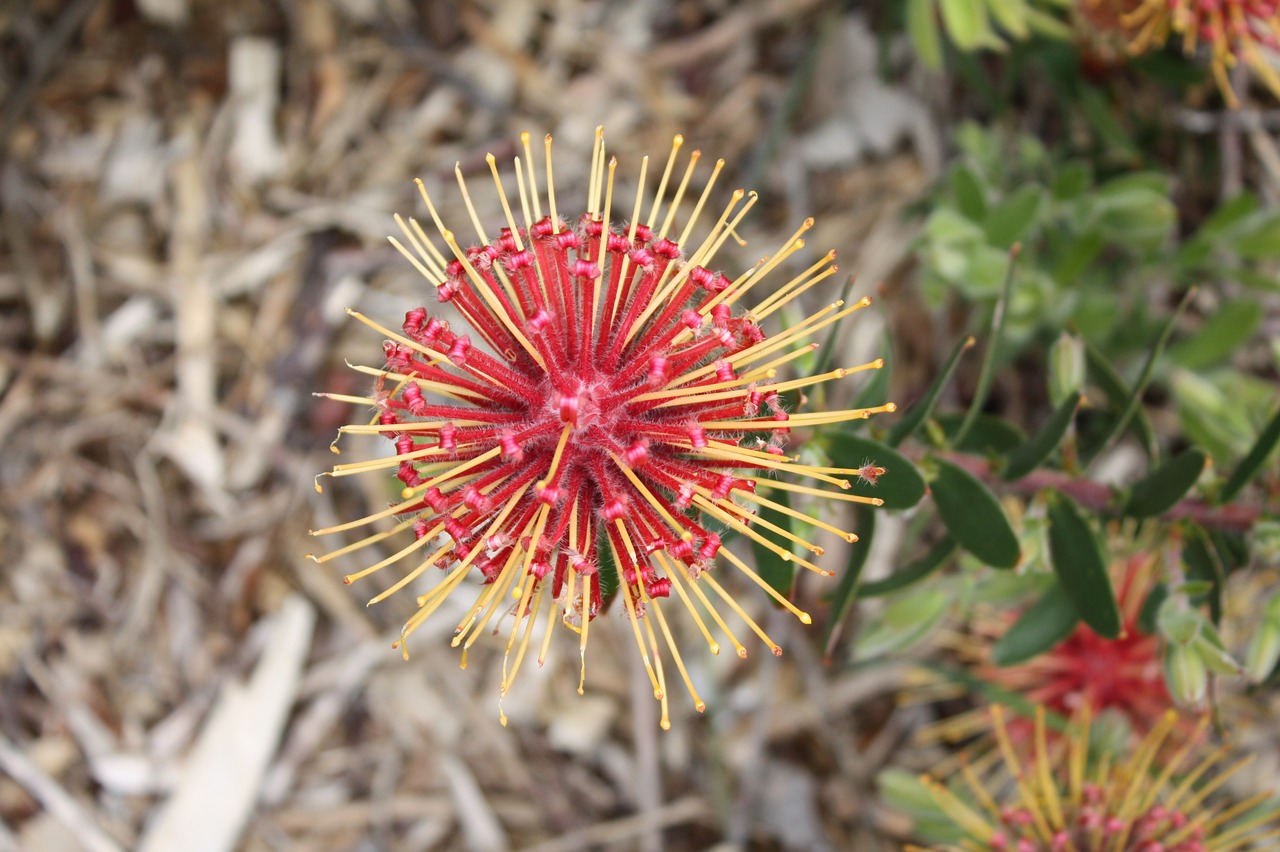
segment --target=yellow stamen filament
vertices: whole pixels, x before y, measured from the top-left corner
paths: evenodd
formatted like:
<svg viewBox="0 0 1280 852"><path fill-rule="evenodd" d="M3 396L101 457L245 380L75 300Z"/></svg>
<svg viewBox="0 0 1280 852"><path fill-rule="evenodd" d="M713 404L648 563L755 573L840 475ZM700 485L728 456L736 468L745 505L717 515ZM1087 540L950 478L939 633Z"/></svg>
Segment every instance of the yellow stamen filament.
<svg viewBox="0 0 1280 852"><path fill-rule="evenodd" d="M681 600L708 644L710 652L714 655L718 655L720 651L720 645L714 640L699 613L682 586L679 573L675 571L660 552L654 554L665 575L671 582Z"/></svg>
<svg viewBox="0 0 1280 852"><path fill-rule="evenodd" d="M780 264L805 246L805 241L800 237L814 225L813 218L807 218L797 230L783 243L783 247L772 256L768 257L743 276L736 280L727 288L710 299L699 311L705 316L709 314L712 308L721 303L733 305L747 293L757 283L762 280ZM828 263L831 255L827 255L818 265ZM759 313L753 310L753 314Z"/></svg>
<svg viewBox="0 0 1280 852"><path fill-rule="evenodd" d="M408 221L415 235L434 263L434 268L441 270L441 279L445 275L444 271L447 266L447 261L444 256L425 232L416 218L410 217Z"/></svg>
<svg viewBox="0 0 1280 852"><path fill-rule="evenodd" d="M926 775L920 779L933 795L934 800L945 813L949 817L966 831L975 836L984 844L989 844L994 833L992 826L947 788ZM986 847L972 847L976 849L981 849Z"/></svg>
<svg viewBox="0 0 1280 852"><path fill-rule="evenodd" d="M439 548L403 577L391 586L368 601L366 606L371 606L381 602L401 590L422 575L428 567L435 565L452 551L452 546L447 545Z"/></svg>
<svg viewBox="0 0 1280 852"><path fill-rule="evenodd" d="M811 624L812 620L809 614L799 609L789 600L769 584L728 548L721 548L720 553L722 555L778 603L793 614L804 624Z"/></svg>
<svg viewBox="0 0 1280 852"><path fill-rule="evenodd" d="M1045 725L1045 711L1043 706L1037 706L1035 717L1035 743L1036 761L1040 785L1048 811L1050 825L1057 831L1065 826L1063 813L1056 786L1052 777L1052 768L1048 752Z"/></svg>
<svg viewBox="0 0 1280 852"><path fill-rule="evenodd" d="M398 214L394 214L394 220L420 260L421 268L415 260L415 256L407 254L400 246L401 253L405 255L429 281L438 286L444 280L445 276L443 265L437 262L436 258L441 256L414 221L412 225ZM395 240L392 236L388 238L395 244Z"/></svg>
<svg viewBox="0 0 1280 852"><path fill-rule="evenodd" d="M420 260L418 256L411 252L398 240L393 236L388 236L388 240L404 258L408 260L423 277L437 285L443 280L444 276L435 274Z"/></svg>
<svg viewBox="0 0 1280 852"><path fill-rule="evenodd" d="M561 460L570 435L574 429L573 425L567 423L562 430L545 478L536 484L536 488L545 488L553 483L557 477L559 464Z"/></svg>
<svg viewBox="0 0 1280 852"><path fill-rule="evenodd" d="M683 144L684 139L682 135L676 134L673 138L672 147L656 192L646 223L648 227L652 228L655 222L663 200L670 176L680 148Z"/></svg>
<svg viewBox="0 0 1280 852"><path fill-rule="evenodd" d="M349 368L358 373L397 381L401 387L409 383L417 384L421 389L443 396L466 402L475 402L487 399L483 395L461 387L406 374L392 372L384 369L349 363ZM398 425L400 431L406 431L417 424L407 421ZM397 427L393 426L384 431L397 431ZM480 423L483 421L466 421L470 423ZM361 398L347 398L357 401Z"/></svg>
<svg viewBox="0 0 1280 852"><path fill-rule="evenodd" d="M385 531L373 534L343 547L320 555L307 554L306 558L316 563L321 564L392 537L410 528L415 522L417 518L409 518L399 523L395 526Z"/></svg>
<svg viewBox="0 0 1280 852"><path fill-rule="evenodd" d="M1048 843L1052 835L1043 812L1039 806L1039 801L1028 781L1028 777L1021 764L1009 738L1004 717L1003 707L995 704L992 708L992 715L997 741L1003 758L1013 776L1023 804L1032 817L1033 823L1043 842Z"/></svg>
<svg viewBox="0 0 1280 852"><path fill-rule="evenodd" d="M355 528L369 524L385 518L404 513L419 501L413 500L407 500L358 519L318 530L310 530L308 535L317 536L322 536Z"/></svg>
<svg viewBox="0 0 1280 852"><path fill-rule="evenodd" d="M856 534L832 526L819 519L791 507L743 490L734 488L729 495L735 495L791 516L806 523L822 528L839 536L851 544L859 539ZM777 486L779 481L771 481L771 485ZM828 492L821 492L823 496L828 496Z"/></svg>
<svg viewBox="0 0 1280 852"><path fill-rule="evenodd" d="M677 242L682 246L686 244L694 228L704 206L709 197L719 175L725 164L724 159L719 159L716 164L691 215ZM733 194L741 197L740 190ZM674 210L670 215L674 215Z"/></svg>
<svg viewBox="0 0 1280 852"><path fill-rule="evenodd" d="M533 208L533 221L540 220L542 216L530 142L532 136L526 131L521 133L520 138L525 155L525 159L528 175L528 190L531 196Z"/></svg>
<svg viewBox="0 0 1280 852"><path fill-rule="evenodd" d="M720 449L709 442L708 446L703 448L698 452L707 457L755 465L805 476L832 484L843 489L849 488L850 484L847 480L837 479L814 467L798 464L785 457L775 457L761 459Z"/></svg>
<svg viewBox="0 0 1280 852"><path fill-rule="evenodd" d="M406 499L421 494L431 488L458 477L472 468L480 465L502 454L502 448L499 446L454 467L444 473L425 481L417 486L403 489L401 493Z"/></svg>
<svg viewBox="0 0 1280 852"><path fill-rule="evenodd" d="M620 270L618 278L619 285L615 291L613 300L606 315L606 320L602 325L602 329L611 329L616 319L627 280L630 258L630 253L624 253L621 259ZM639 219L647 173L649 158L645 155L642 159L634 206L627 234L628 244L634 244L636 230L639 224ZM602 246L601 257L603 258L608 237L607 220L606 227L602 234ZM610 180L612 189L613 169L611 165Z"/></svg>
<svg viewBox="0 0 1280 852"><path fill-rule="evenodd" d="M891 402L885 405L869 408L830 412L819 412L791 414L786 421L774 420L736 420L704 422L700 424L705 430L731 431L768 430L786 427L810 426L849 421L867 419L873 414L896 411L896 405Z"/></svg>
<svg viewBox="0 0 1280 852"><path fill-rule="evenodd" d="M498 610L508 591L522 574L520 566L523 548L518 545L513 548L496 581L487 587L475 607L483 607L483 613L478 621L472 616L462 631L453 637L450 644L457 648L460 643L465 650L469 650L483 633L489 622Z"/></svg>
<svg viewBox="0 0 1280 852"><path fill-rule="evenodd" d="M509 229L517 251L524 251L524 244L520 234L520 230L516 222L496 164L496 159L492 153L487 153L485 158L492 175ZM519 175L519 160L516 159L516 171ZM513 300L513 306L519 304L518 300Z"/></svg>
<svg viewBox="0 0 1280 852"><path fill-rule="evenodd" d="M708 513L772 551L788 562L800 565L822 576L832 576L831 572L826 571L795 555L791 551L759 533L753 526L757 523L779 532L784 532L779 528L763 519L749 516L754 524L747 524L727 512L720 506L700 495L694 495L694 502ZM726 501L726 505L734 505Z"/></svg>
<svg viewBox="0 0 1280 852"><path fill-rule="evenodd" d="M493 314L524 349L541 369L546 370L545 361L508 313L486 281L478 272L456 240L452 232L447 230L441 233L446 243L454 253L457 260L461 263L480 296L485 300ZM510 283L499 264L491 267L506 288L510 288ZM513 290L508 294L513 307L518 303Z"/></svg>
<svg viewBox="0 0 1280 852"><path fill-rule="evenodd" d="M725 500L710 504L715 511L728 512L742 519L749 529L763 527L788 540L803 547L813 554L820 556L825 553L824 548L803 539L786 529L729 500ZM821 569L791 554L793 561L823 576L834 576L834 572ZM694 496L694 502L701 506L710 502L701 493ZM781 547L777 543L773 543L773 547Z"/></svg>
<svg viewBox="0 0 1280 852"><path fill-rule="evenodd" d="M663 404L685 404L695 402L700 403L717 397L704 395L704 392L711 392L727 389L739 388L750 383L750 379L740 377L732 380L688 387L668 387L663 390L656 390L637 395L632 401L651 401L656 399L673 400L678 402ZM740 391L735 390L729 397L740 395Z"/></svg>
<svg viewBox="0 0 1280 852"><path fill-rule="evenodd" d="M547 187L547 196L549 207L549 214L553 234L558 234L560 230L554 190L552 158L552 136L548 133L544 138L546 179Z"/></svg>
<svg viewBox="0 0 1280 852"><path fill-rule="evenodd" d="M773 312L776 308L789 302L814 283L825 278L836 268L831 265L837 255L833 249L801 273L780 287L776 291L753 307L750 312L758 321ZM821 276L812 279L811 276Z"/></svg>
<svg viewBox="0 0 1280 852"><path fill-rule="evenodd" d="M589 184L587 212L593 220L599 220L598 207L600 200L600 185L597 178L603 178L604 158L603 126L596 126L592 151L592 160L589 173Z"/></svg>
<svg viewBox="0 0 1280 852"><path fill-rule="evenodd" d="M635 604L632 598L630 586L623 577L623 563L611 538L608 538L609 546L618 569L620 579L619 588L624 601L636 642L652 686L655 698L661 699L664 694L654 669L643 639ZM623 540L631 566L636 564L635 553L624 523L620 518L614 522ZM637 576L637 584L642 583L641 579Z"/></svg>
<svg viewBox="0 0 1280 852"><path fill-rule="evenodd" d="M679 521L669 512L664 504L654 496L650 490L630 467L614 453L609 453L616 465L653 509L657 511L673 532L677 533L681 541L691 541L693 537L687 526Z"/></svg>
<svg viewBox="0 0 1280 852"><path fill-rule="evenodd" d="M818 330L816 324L821 317L841 307L844 302L838 301L776 335L733 355L732 363L739 369ZM716 367L715 363L710 363L682 375L671 383L685 383L715 372ZM852 311L847 311L837 315L832 319L838 319L841 315Z"/></svg>
<svg viewBox="0 0 1280 852"><path fill-rule="evenodd" d="M735 189L723 213L699 248L692 254L679 271L668 279L676 265L669 263L658 281L658 288L648 305L627 331L622 343L629 343L659 307L667 303L689 276L694 267L704 264L712 258L719 234L727 221L747 193L741 189ZM724 164L722 159L717 165L705 189L678 243L684 246L687 235L700 214L711 187ZM755 203L754 191L749 201L730 227L731 230ZM671 214L675 214L674 206Z"/></svg>
<svg viewBox="0 0 1280 852"><path fill-rule="evenodd" d="M681 677L694 702L695 709L700 713L705 712L706 704L702 700L692 682L678 648L678 644L674 639L665 617L656 601L650 601L649 606L656 618L662 633Z"/></svg>
<svg viewBox="0 0 1280 852"><path fill-rule="evenodd" d="M434 526L423 536L416 539L395 553L374 564L359 571L345 576L344 583L349 585L384 568L389 565L399 561L410 554L430 544L445 528L443 522Z"/></svg>
<svg viewBox="0 0 1280 852"><path fill-rule="evenodd" d="M704 572L698 580L710 586L732 611L736 613L759 638L769 647L775 656L782 656L782 648L773 641L768 635L737 603L735 599L725 591L709 572Z"/></svg>
<svg viewBox="0 0 1280 852"><path fill-rule="evenodd" d="M776 374L778 367L804 356L820 348L820 343L808 343L774 360L755 367L740 374L740 377L755 381L771 378ZM735 367L738 363L735 355Z"/></svg>
<svg viewBox="0 0 1280 852"><path fill-rule="evenodd" d="M747 650L739 641L702 590L699 584L699 580L694 578L687 567L679 561L674 561L668 564L668 569L674 567L675 571L668 571L675 585L674 577L678 574L689 583L689 588L705 608L712 619L728 638L733 646L738 657L745 659L747 655ZM701 576L706 576L704 571Z"/></svg>
<svg viewBox="0 0 1280 852"><path fill-rule="evenodd" d="M701 151L696 149L691 152L690 159L663 223L658 233L659 238L666 237L681 204L692 174L701 156ZM714 170L711 179L713 183L723 165L724 160L720 160Z"/></svg>
<svg viewBox="0 0 1280 852"><path fill-rule="evenodd" d="M669 705L668 691L666 686L664 666L660 655L655 631L653 627L653 619L647 615L653 608L653 602L644 588L643 583L637 583L640 601L645 605L646 616L643 620L644 630L649 642L649 647L655 666L657 676L660 704L660 727L664 730L670 730Z"/></svg>

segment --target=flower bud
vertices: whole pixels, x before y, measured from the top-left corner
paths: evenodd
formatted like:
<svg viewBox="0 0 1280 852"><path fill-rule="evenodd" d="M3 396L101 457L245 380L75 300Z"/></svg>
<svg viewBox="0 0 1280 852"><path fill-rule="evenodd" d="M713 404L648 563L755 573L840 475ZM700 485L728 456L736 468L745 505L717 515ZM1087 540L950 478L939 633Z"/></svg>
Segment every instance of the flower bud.
<svg viewBox="0 0 1280 852"><path fill-rule="evenodd" d="M1245 659L1245 671L1253 682L1262 682L1268 678L1280 660L1280 620L1266 618L1254 633L1246 650ZM1273 598L1273 602L1280 600L1280 594Z"/></svg>
<svg viewBox="0 0 1280 852"><path fill-rule="evenodd" d="M1157 615L1157 629L1160 635L1175 645L1184 647L1191 645L1200 634L1204 625L1203 617L1198 613L1185 607L1185 600L1178 597L1169 597L1162 603Z"/></svg>
<svg viewBox="0 0 1280 852"><path fill-rule="evenodd" d="M1165 681L1170 693L1179 704L1194 707L1200 706L1206 697L1208 678L1206 665L1200 654L1191 646L1171 643L1166 648L1164 666Z"/></svg>
<svg viewBox="0 0 1280 852"><path fill-rule="evenodd" d="M1196 651L1207 668L1218 675L1237 676L1243 674L1243 669L1224 647L1215 630L1211 625L1206 624L1205 627L1195 639L1191 647Z"/></svg>
<svg viewBox="0 0 1280 852"><path fill-rule="evenodd" d="M1073 393L1081 390L1084 385L1086 368L1084 343L1080 337L1063 332L1051 347L1049 353L1048 391L1051 402L1056 407Z"/></svg>

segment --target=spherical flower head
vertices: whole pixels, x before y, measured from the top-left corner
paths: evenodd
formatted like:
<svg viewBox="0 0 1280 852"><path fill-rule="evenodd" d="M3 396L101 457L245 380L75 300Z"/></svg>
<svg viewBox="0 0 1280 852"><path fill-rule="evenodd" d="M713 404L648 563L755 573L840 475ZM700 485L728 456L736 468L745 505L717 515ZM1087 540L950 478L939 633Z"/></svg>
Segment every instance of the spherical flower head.
<svg viewBox="0 0 1280 852"><path fill-rule="evenodd" d="M779 368L816 347L808 339L870 303L835 303L771 337L763 324L793 298L837 273L832 251L744 311L747 297L768 293L770 273L803 247L809 219L775 254L733 279L714 269L712 259L757 200L739 189L699 243L690 241L724 161L718 162L681 232L672 230L700 156L695 150L677 181L674 170L683 141L678 135L645 214L647 158L640 165L639 189L625 225L614 220L616 159L606 158L603 133L597 128L584 215L566 222L557 210L549 135L541 183L525 133L514 173L517 190L513 205L492 154L487 159L506 216L495 238L485 233L459 169L458 181L479 241L466 249L442 221L424 184L417 182L439 237L434 241L416 221L396 218L405 239L391 241L470 326L456 330L424 308L410 309L399 332L352 313L385 336L383 368L356 368L376 378L370 398L334 397L373 406L372 420L339 431L383 435L396 449L390 458L333 467L330 476L393 471L403 487L401 501L364 518L314 532L324 535L386 521L391 527L317 558L319 562L397 537L406 540L392 555L346 578L349 583L397 564L403 573L374 603L427 575L437 579L396 643L407 653L406 638L471 574L483 585L452 640L465 650L509 614L501 694L509 689L539 628L537 661L545 660L554 630L561 625L578 636L581 693L592 620L619 598L668 727L667 678L659 636L699 710L704 709L678 649L663 606L676 599L716 653L715 628L745 657L746 648L724 619L723 606L778 654L782 651L715 578L718 556L807 624L809 619L721 541L732 530L808 570L830 574L793 550L821 556L822 548L754 515L766 506L854 542L856 536L765 495L766 487L821 498L880 503L843 493L856 470L800 464L785 451L791 431L893 411L893 407L794 414L783 394L883 365L878 361L788 381L778 380ZM787 473L835 486L836 492L794 482Z"/></svg>
<svg viewBox="0 0 1280 852"><path fill-rule="evenodd" d="M1252 759L1225 762L1226 748L1204 748L1205 719L1186 738L1174 735L1179 722L1176 712L1165 712L1146 737L1119 754L1097 754L1090 739L1090 713L1086 706L1057 741L1048 738L1045 707L1036 707L1034 722L1034 754L1028 759L1013 745L1004 708L997 705L989 710L995 748L988 740L982 745L999 755L996 761L977 759L961 764L960 777L947 784L928 778L923 779L937 807L956 824L963 838L941 849L1040 852L1111 850L1118 852L1224 852L1231 849L1273 849L1280 840L1280 812L1268 790L1234 803L1215 799L1223 785Z"/></svg>
<svg viewBox="0 0 1280 852"><path fill-rule="evenodd" d="M1162 46L1172 37L1179 37L1184 53L1192 56L1202 44L1208 47L1214 78L1230 107L1237 108L1239 103L1228 78L1228 70L1243 60L1273 92L1280 97L1280 79L1267 56L1267 52L1280 50L1280 0L1083 0L1084 16L1100 26L1115 25L1128 37L1130 54L1139 55Z"/></svg>

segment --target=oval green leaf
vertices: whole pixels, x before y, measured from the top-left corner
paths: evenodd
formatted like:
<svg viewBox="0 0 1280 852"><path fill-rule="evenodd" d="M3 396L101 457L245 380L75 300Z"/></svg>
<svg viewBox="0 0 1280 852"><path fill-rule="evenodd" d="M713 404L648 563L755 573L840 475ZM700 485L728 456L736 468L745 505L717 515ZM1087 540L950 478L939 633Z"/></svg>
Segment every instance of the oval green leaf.
<svg viewBox="0 0 1280 852"><path fill-rule="evenodd" d="M1133 487L1124 512L1131 517L1144 518L1161 515L1178 503L1194 485L1204 470L1207 460L1206 454L1196 448L1188 448L1163 465L1140 480Z"/></svg>
<svg viewBox="0 0 1280 852"><path fill-rule="evenodd" d="M883 509L907 509L913 507L923 498L926 488L923 476L909 460L885 444L863 436L841 431L832 436L828 449L833 466L853 470L869 463L886 470L874 484L861 478L851 480L851 487L847 493L879 498L884 501Z"/></svg>
<svg viewBox="0 0 1280 852"><path fill-rule="evenodd" d="M1032 438L1008 454L1001 475L1007 481L1017 480L1029 473L1048 458L1059 446L1064 438L1078 408L1082 396L1078 391L1068 395L1041 426Z"/></svg>
<svg viewBox="0 0 1280 852"><path fill-rule="evenodd" d="M998 666L1006 666L1023 662L1051 649L1072 633L1079 620L1078 613L1059 583L1055 582L1038 600L1024 611L1019 618L992 647L992 661Z"/></svg>
<svg viewBox="0 0 1280 852"><path fill-rule="evenodd" d="M1117 638L1121 631L1121 617L1102 551L1092 531L1070 498L1059 492L1052 492L1048 509L1050 558L1061 587L1083 621L1100 636L1109 639Z"/></svg>
<svg viewBox="0 0 1280 852"><path fill-rule="evenodd" d="M949 533L963 547L983 562L997 568L1014 568L1020 559L1020 547L1015 533L997 499L986 486L966 470L945 459L934 459L938 474L931 484L934 501Z"/></svg>

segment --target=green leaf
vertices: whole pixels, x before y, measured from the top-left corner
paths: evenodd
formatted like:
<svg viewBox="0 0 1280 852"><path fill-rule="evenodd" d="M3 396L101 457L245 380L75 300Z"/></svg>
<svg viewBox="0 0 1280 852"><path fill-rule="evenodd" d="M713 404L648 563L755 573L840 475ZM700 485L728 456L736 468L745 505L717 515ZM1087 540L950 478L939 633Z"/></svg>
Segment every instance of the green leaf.
<svg viewBox="0 0 1280 852"><path fill-rule="evenodd" d="M876 513L864 505L856 505L854 514L859 540L851 549L849 561L836 589L830 597L831 611L824 638L825 655L829 658L842 630L843 623L854 601L862 572L869 554L874 533Z"/></svg>
<svg viewBox="0 0 1280 852"><path fill-rule="evenodd" d="M882 596L906 587L928 577L941 567L956 549L957 543L951 536L946 535L935 544L925 555L883 579L861 585L857 590L856 597L862 599Z"/></svg>
<svg viewBox="0 0 1280 852"><path fill-rule="evenodd" d="M957 441L955 437L965 416L957 411L937 415L935 422L942 429L947 445L960 452L980 454L1000 454L1008 452L1025 441L1027 436L1017 424L996 415L982 413L976 417L971 428L961 441Z"/></svg>
<svg viewBox="0 0 1280 852"><path fill-rule="evenodd" d="M982 223L984 231L989 242L996 247L1007 249L1026 234L1029 228L1034 225L1041 201L1042 189L1038 185L1028 184L990 210Z"/></svg>
<svg viewBox="0 0 1280 852"><path fill-rule="evenodd" d="M752 548L755 559L756 570L760 577L784 597L789 597L793 589L796 567L794 561L784 560L782 556L754 539L752 539ZM759 506L758 517L762 520L791 532L791 516L770 506ZM772 501L784 506L790 507L788 492L776 490L769 496ZM784 547L790 542L783 540L779 543Z"/></svg>
<svg viewBox="0 0 1280 852"><path fill-rule="evenodd" d="M1092 182L1092 173L1088 164L1081 162L1072 162L1062 167L1054 177L1051 188L1052 197L1057 201L1070 201L1080 196L1088 189Z"/></svg>
<svg viewBox="0 0 1280 852"><path fill-rule="evenodd" d="M983 562L997 568L1014 568L1020 559L1020 547L1015 533L997 499L987 487L970 473L947 459L935 458L934 462L938 473L931 486L935 503L949 533L963 547Z"/></svg>
<svg viewBox="0 0 1280 852"><path fill-rule="evenodd" d="M1029 440L1008 454L1000 475L1007 481L1014 481L1028 474L1047 459L1060 445L1070 426L1082 398L1078 391L1067 396Z"/></svg>
<svg viewBox="0 0 1280 852"><path fill-rule="evenodd" d="M1150 351L1141 373L1131 392L1127 396L1123 410L1104 439L1092 448L1092 454L1085 461L1090 461L1117 436L1122 433L1129 421L1140 408L1142 396L1154 372L1155 365L1163 353L1174 328L1196 292L1196 288L1190 288L1166 323Z"/></svg>
<svg viewBox="0 0 1280 852"><path fill-rule="evenodd" d="M1252 337L1263 317L1263 309L1256 299L1236 299L1224 303L1207 317L1201 328L1194 334L1169 349L1169 357L1186 369L1201 370L1216 365L1231 356L1241 345Z"/></svg>
<svg viewBox="0 0 1280 852"><path fill-rule="evenodd" d="M1257 440L1243 459L1232 473L1218 497L1220 503L1230 502L1248 482L1252 480L1265 463L1280 440L1280 407L1277 410L1260 434Z"/></svg>
<svg viewBox="0 0 1280 852"><path fill-rule="evenodd" d="M944 619L951 600L942 589L924 586L912 590L889 605L877 620L869 622L857 638L854 654L856 660L865 660L891 652L898 652L908 649L924 639Z"/></svg>
<svg viewBox="0 0 1280 852"><path fill-rule="evenodd" d="M1099 349L1091 344L1086 344L1086 360L1091 380L1101 389L1118 416L1129 396L1129 391L1123 380ZM1134 428L1141 444L1146 451L1149 459L1155 459L1157 445L1154 430L1145 411L1139 408L1134 416ZM1101 448L1100 446L1090 452L1081 452L1084 457L1089 458ZM1113 423L1107 430L1103 437L1115 434Z"/></svg>
<svg viewBox="0 0 1280 852"><path fill-rule="evenodd" d="M881 350L886 363L884 367L870 371L872 374L869 381L858 391L850 407L854 409L875 407L887 403L890 384L892 359L889 357L891 353L891 342L886 331ZM853 428L857 428L865 422L855 420L848 425ZM814 372L826 372L825 368ZM830 346L829 350L834 350L835 346Z"/></svg>
<svg viewBox="0 0 1280 852"><path fill-rule="evenodd" d="M1188 448L1137 482L1131 490L1125 513L1131 517L1144 518L1162 515L1178 503L1195 484L1205 469L1208 457L1197 448Z"/></svg>
<svg viewBox="0 0 1280 852"><path fill-rule="evenodd" d="M1116 639L1121 633L1121 618L1102 551L1092 531L1070 498L1060 492L1051 492L1048 509L1050 558L1062 588L1082 620L1098 635L1108 639Z"/></svg>
<svg viewBox="0 0 1280 852"><path fill-rule="evenodd" d="M1106 243L1105 237L1101 231L1091 230L1076 238L1064 248L1051 274L1056 284L1064 286L1074 283L1088 266L1098 257Z"/></svg>
<svg viewBox="0 0 1280 852"><path fill-rule="evenodd" d="M1019 618L992 647L992 661L999 666L1007 666L1026 661L1052 648L1072 633L1080 618L1076 610L1059 583L1055 582L1036 602L1025 610Z"/></svg>
<svg viewBox="0 0 1280 852"><path fill-rule="evenodd" d="M987 204L983 187L971 169L964 165L956 165L950 173L950 188L956 202L957 209L966 217L975 222L981 222L987 212Z"/></svg>
<svg viewBox="0 0 1280 852"><path fill-rule="evenodd" d="M1026 13L1029 29L1041 36L1066 42L1076 37L1070 26L1057 18L1046 12L1028 5Z"/></svg>
<svg viewBox="0 0 1280 852"><path fill-rule="evenodd" d="M1006 271L1001 295L992 308L988 323L983 336L988 340L980 370L978 382L967 412L956 434L956 441L963 441L984 406L992 383L996 361L1004 338L1005 321L1012 296L1015 265L1020 249L1016 246L1009 251Z"/></svg>
<svg viewBox="0 0 1280 852"><path fill-rule="evenodd" d="M916 505L924 496L926 485L922 475L911 462L895 450L878 441L841 430L831 435L828 451L835 467L853 469L870 462L886 470L875 485L860 479L851 481L851 488L847 493L879 498L884 501L883 509L907 509Z"/></svg>
<svg viewBox="0 0 1280 852"><path fill-rule="evenodd" d="M1020 40L1026 38L1029 34L1027 19L1027 12L1028 8L1026 0L986 0L988 8L996 22L1013 37Z"/></svg>
<svg viewBox="0 0 1280 852"><path fill-rule="evenodd" d="M897 423L890 430L886 442L893 447L899 446L903 440L913 434L931 414L943 389L956 371L961 355L975 344L974 338L970 335L957 343L943 369L935 379L919 402L908 409Z"/></svg>
<svg viewBox="0 0 1280 852"><path fill-rule="evenodd" d="M940 0L940 4L943 22L952 41L962 50L971 51L986 45L991 36L987 18L986 8L982 3L971 0Z"/></svg>
<svg viewBox="0 0 1280 852"><path fill-rule="evenodd" d="M1280 214L1269 213L1256 219L1249 230L1229 242L1232 249L1245 260L1258 260L1273 259L1280 256Z"/></svg>
<svg viewBox="0 0 1280 852"><path fill-rule="evenodd" d="M934 14L932 0L907 0L906 9L906 24L909 37L916 52L925 66L936 71L942 66L943 53L938 24Z"/></svg>

